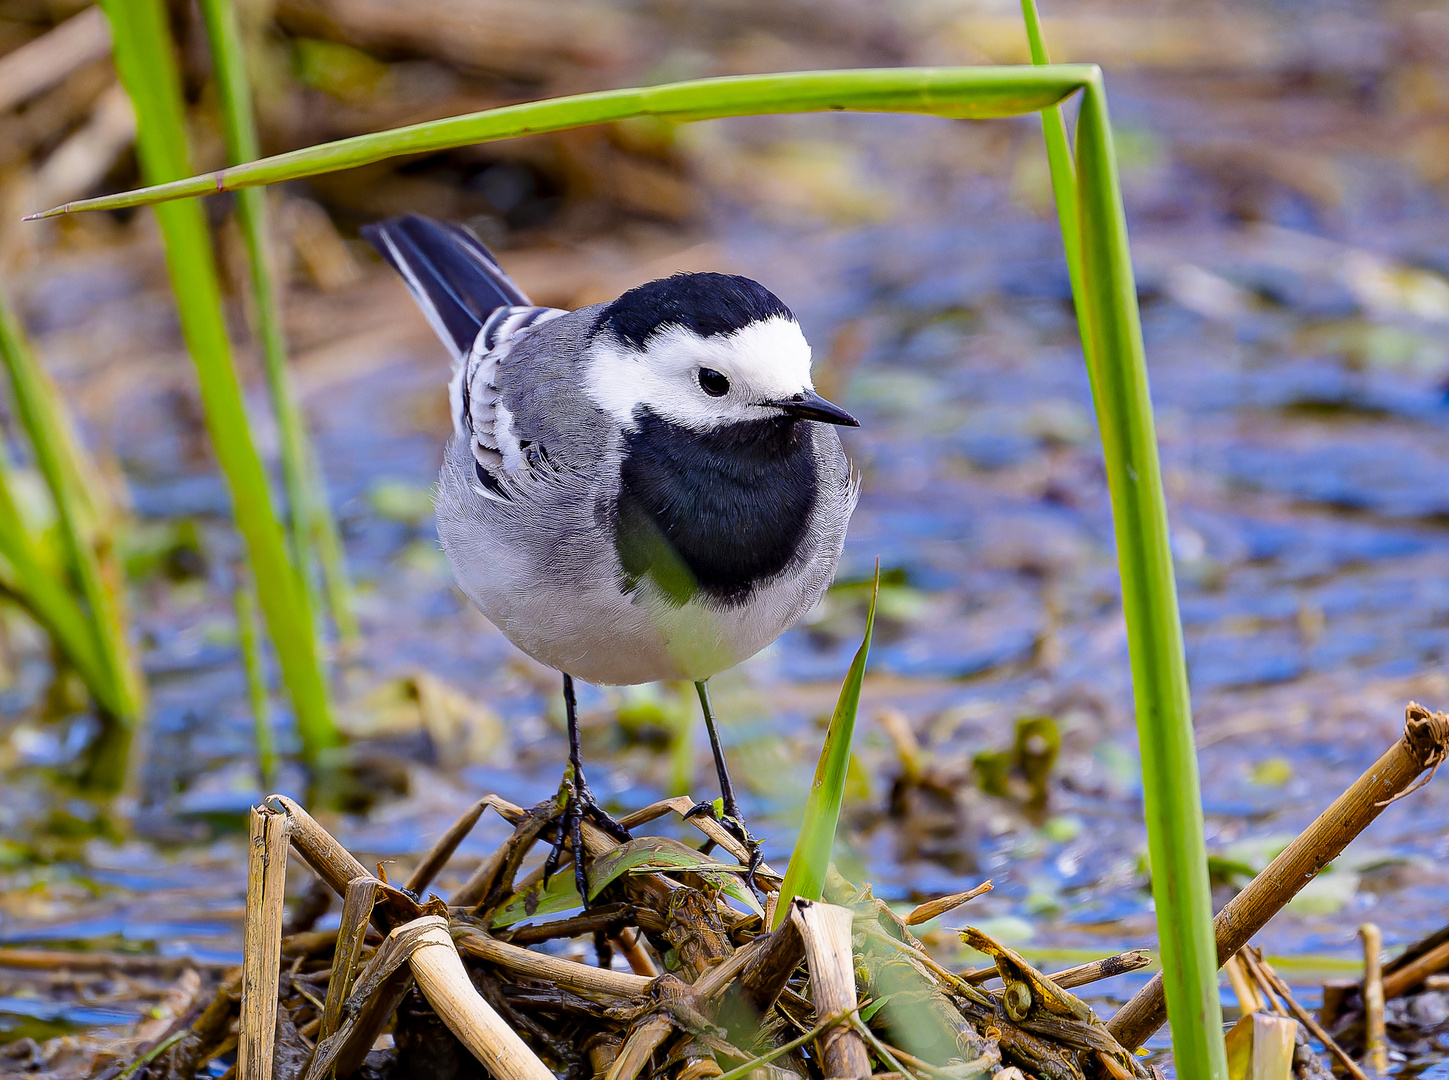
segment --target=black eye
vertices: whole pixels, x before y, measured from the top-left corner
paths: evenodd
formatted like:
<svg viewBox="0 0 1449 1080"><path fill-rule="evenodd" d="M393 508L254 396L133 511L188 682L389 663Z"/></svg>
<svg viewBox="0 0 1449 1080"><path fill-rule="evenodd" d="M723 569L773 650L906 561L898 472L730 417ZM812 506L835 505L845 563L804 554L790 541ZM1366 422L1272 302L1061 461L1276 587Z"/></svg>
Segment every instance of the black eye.
<svg viewBox="0 0 1449 1080"><path fill-rule="evenodd" d="M720 397L728 393L730 386L729 379L723 374L710 368L701 368L698 373L698 380L701 387L709 396Z"/></svg>

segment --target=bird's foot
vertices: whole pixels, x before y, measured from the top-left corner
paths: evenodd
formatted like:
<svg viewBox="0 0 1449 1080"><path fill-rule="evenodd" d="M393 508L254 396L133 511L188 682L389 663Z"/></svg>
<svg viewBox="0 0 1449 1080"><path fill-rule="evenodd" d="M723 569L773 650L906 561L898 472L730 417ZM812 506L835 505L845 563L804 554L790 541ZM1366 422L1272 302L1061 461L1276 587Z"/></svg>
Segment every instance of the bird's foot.
<svg viewBox="0 0 1449 1080"><path fill-rule="evenodd" d="M763 904L766 895L756 878L756 873L763 863L762 842L750 833L736 807L729 807L723 799L697 802L684 816L686 820L696 817L709 817L716 821L735 839L744 847L748 858L744 879L746 884Z"/></svg>
<svg viewBox="0 0 1449 1080"><path fill-rule="evenodd" d="M624 842L632 839L631 833L599 804L582 774L570 768L560 785L558 797L562 806L552 846L544 864L543 877L545 886L559 867L567 847L572 851L575 884L585 910L589 907L586 870L584 865L583 822L586 817L615 839Z"/></svg>

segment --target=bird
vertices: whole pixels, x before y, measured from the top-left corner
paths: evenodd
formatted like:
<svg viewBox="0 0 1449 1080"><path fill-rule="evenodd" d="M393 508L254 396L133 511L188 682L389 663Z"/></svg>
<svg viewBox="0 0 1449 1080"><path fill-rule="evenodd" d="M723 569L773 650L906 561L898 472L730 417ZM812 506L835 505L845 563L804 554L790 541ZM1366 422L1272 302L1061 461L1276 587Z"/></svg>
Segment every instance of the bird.
<svg viewBox="0 0 1449 1080"><path fill-rule="evenodd" d="M435 517L442 547L462 592L519 650L562 674L569 749L562 817L544 872L552 874L560 863L565 836L582 853L582 820L589 816L622 842L630 835L602 809L586 780L581 756L574 680L609 686L682 679L694 683L713 752L722 800L694 808L717 816L750 850L750 884L761 847L743 823L718 735L707 680L767 647L815 605L834 578L861 486L836 431L860 423L813 388L810 347L793 313L774 293L750 278L720 273L680 273L631 288L612 301L570 310L533 305L477 237L460 225L411 214L364 226L361 233L400 276L452 357L449 399L452 425L435 494ZM575 884L587 900L582 856L574 859Z"/></svg>

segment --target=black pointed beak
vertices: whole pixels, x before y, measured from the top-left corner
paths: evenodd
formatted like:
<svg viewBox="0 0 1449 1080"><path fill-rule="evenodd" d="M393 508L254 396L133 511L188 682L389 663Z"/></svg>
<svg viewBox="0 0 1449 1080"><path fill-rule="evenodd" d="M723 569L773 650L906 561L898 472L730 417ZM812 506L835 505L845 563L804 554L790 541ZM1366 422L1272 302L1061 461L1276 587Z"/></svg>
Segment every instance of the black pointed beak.
<svg viewBox="0 0 1449 1080"><path fill-rule="evenodd" d="M784 412L797 418L844 426L860 427L859 421L850 414L813 391L807 389L793 395L789 398L770 403Z"/></svg>

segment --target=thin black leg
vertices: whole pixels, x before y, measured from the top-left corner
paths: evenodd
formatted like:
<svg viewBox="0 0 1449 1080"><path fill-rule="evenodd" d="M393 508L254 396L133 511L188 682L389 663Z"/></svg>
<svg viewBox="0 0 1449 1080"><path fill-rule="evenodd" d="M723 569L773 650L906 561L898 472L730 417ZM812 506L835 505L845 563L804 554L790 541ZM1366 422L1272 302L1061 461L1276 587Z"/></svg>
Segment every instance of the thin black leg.
<svg viewBox="0 0 1449 1080"><path fill-rule="evenodd" d="M722 812L719 816L720 821L745 847L750 856L745 877L747 885L763 900L764 895L755 878L756 871L763 861L760 841L751 835L744 824L733 790L718 734L706 679L695 683L712 749L721 791ZM707 803L699 803L689 813L713 815L713 807Z"/></svg>
<svg viewBox="0 0 1449 1080"><path fill-rule="evenodd" d="M578 725L576 696L572 676L566 673L563 676L563 693L566 707L567 729L569 744L569 764L572 769L575 788L581 794L589 789L582 769L580 735Z"/></svg>
<svg viewBox="0 0 1449 1080"><path fill-rule="evenodd" d="M717 729L706 679L695 683L703 714L714 758L722 796L723 816L739 819L740 815L738 806L733 790Z"/></svg>
<svg viewBox="0 0 1449 1080"><path fill-rule="evenodd" d="M575 691L572 677L566 673L562 675L569 744L568 769L564 782L567 792L565 806L553 848L545 861L544 876L546 882L556 870L561 859L566 837L572 848L575 882L584 905L588 907L582 826L583 818L586 814L620 842L632 839L628 831L599 806L588 784L583 770Z"/></svg>

